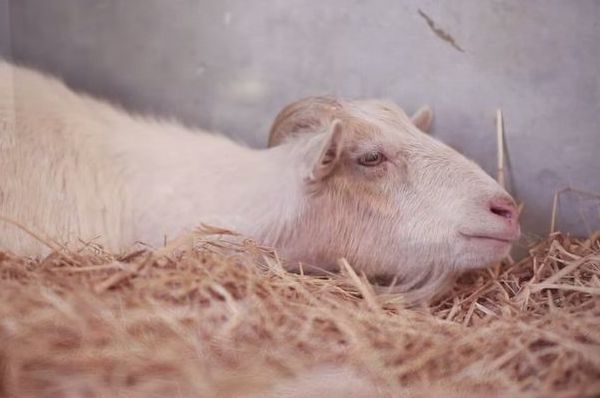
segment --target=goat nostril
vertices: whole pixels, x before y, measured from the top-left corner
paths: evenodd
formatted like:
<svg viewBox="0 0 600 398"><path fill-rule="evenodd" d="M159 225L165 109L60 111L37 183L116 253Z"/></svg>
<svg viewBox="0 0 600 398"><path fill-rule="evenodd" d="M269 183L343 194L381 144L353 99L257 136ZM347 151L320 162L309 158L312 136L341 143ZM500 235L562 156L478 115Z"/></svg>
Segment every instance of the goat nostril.
<svg viewBox="0 0 600 398"><path fill-rule="evenodd" d="M513 218L513 214L512 210L509 210L505 208L502 208L493 206L489 209L492 213L504 218L511 219Z"/></svg>
<svg viewBox="0 0 600 398"><path fill-rule="evenodd" d="M494 214L505 219L510 220L517 218L517 211L516 207L512 201L507 200L503 199L504 200L495 200L490 203L489 210Z"/></svg>

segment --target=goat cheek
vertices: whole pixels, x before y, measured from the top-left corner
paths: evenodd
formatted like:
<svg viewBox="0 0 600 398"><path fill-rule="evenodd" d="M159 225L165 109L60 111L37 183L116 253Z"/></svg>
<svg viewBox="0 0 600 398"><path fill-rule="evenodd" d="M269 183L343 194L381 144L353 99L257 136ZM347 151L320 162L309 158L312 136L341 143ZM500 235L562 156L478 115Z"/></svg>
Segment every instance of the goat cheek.
<svg viewBox="0 0 600 398"><path fill-rule="evenodd" d="M383 178L388 174L389 170L389 164L385 163L380 164L380 165L366 169L365 172L365 176L369 179L378 179Z"/></svg>

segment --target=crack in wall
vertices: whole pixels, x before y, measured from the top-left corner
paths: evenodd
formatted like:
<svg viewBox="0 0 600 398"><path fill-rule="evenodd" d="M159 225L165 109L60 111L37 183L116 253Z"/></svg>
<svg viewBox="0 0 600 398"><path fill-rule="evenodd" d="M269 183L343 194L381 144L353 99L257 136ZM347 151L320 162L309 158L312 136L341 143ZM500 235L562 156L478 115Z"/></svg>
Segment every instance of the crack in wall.
<svg viewBox="0 0 600 398"><path fill-rule="evenodd" d="M455 39L448 33L442 29L437 27L433 19L420 9L417 10L419 14L426 22L429 27L435 35L444 41L448 43L454 48L459 51L465 53L465 50L457 44Z"/></svg>

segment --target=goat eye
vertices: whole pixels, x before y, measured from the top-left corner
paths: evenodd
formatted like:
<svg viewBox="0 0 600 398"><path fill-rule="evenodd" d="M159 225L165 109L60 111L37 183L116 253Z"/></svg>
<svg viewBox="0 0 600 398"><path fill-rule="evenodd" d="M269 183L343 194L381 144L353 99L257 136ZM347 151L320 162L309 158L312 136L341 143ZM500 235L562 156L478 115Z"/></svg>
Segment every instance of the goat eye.
<svg viewBox="0 0 600 398"><path fill-rule="evenodd" d="M358 163L363 166L371 167L376 166L383 162L385 159L384 155L380 152L376 151L372 151L364 154L358 159Z"/></svg>

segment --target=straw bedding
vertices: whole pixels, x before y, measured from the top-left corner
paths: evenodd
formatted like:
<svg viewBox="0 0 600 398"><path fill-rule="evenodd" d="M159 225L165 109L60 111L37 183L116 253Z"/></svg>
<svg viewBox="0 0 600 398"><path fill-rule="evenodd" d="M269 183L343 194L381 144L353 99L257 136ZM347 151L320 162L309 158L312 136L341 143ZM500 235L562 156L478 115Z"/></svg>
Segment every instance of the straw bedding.
<svg viewBox="0 0 600 398"><path fill-rule="evenodd" d="M505 264L463 275L445 295L429 305L409 309L398 295L375 294L364 278L345 265L339 275L317 277L284 272L275 253L248 240L231 240L206 229L171 246L153 251L140 246L121 256L107 253L90 243L81 251L61 251L37 261L0 252L0 397L218 397L309 396L335 398L335 383L359 396L443 397L571 397L600 396L600 233L581 240L556 233L530 250L530 256L515 264ZM321 377L334 381L303 395L283 394L284 389L305 388Z"/></svg>

